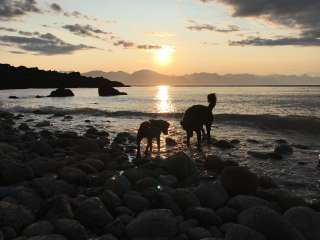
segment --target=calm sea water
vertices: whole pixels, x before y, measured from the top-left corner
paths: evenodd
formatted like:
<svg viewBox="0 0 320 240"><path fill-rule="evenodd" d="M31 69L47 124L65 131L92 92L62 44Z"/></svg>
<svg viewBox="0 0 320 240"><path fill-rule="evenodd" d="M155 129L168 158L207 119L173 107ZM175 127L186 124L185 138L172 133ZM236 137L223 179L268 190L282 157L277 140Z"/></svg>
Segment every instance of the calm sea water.
<svg viewBox="0 0 320 240"><path fill-rule="evenodd" d="M141 122L152 117L159 117L167 119L171 125L169 133L179 144L175 147L169 147L164 144L164 136L161 142L161 156L169 155L179 150L185 151L195 159L203 157L194 149L189 149L184 145L185 135L179 123L182 113L190 106L196 104L206 104L206 95L216 91L218 98L218 103L214 111L215 117L212 135L218 139L239 139L241 143L234 148L227 151L222 151L211 146L204 145L204 154L218 154L223 158L237 161L258 173L273 177L281 186L311 199L316 198L320 195L320 171L317 167L319 159L320 147L320 87L177 87L159 86L157 87L140 87L122 88L121 91L127 92L129 96L99 97L96 89L72 89L76 96L71 98L35 98L36 95L48 95L51 89L10 90L0 91L0 109L25 115L17 123L26 122L32 127L42 120L49 120L52 125L48 129L70 130L82 133L87 129L89 125L108 132L113 136L122 131L127 131L135 134ZM293 154L280 161L254 159L247 154L248 150L261 151L272 151L278 139L286 139L291 145L300 144L308 146L308 150L295 148ZM72 115L72 119L65 119L57 112ZM259 143L252 143L247 139L255 139ZM7 99L13 95L20 99ZM229 123L230 118L237 120ZM37 110L37 114L33 113Z"/></svg>
<svg viewBox="0 0 320 240"><path fill-rule="evenodd" d="M121 90L127 92L129 96L120 96L108 98L98 97L97 89L72 89L76 96L74 98L58 99L47 98L37 99L33 96L40 95L47 96L51 90L45 89L10 90L0 91L0 107L4 109L8 109L12 111L27 111L45 108L55 110L78 110L79 113L94 110L113 112L125 111L129 112L133 115L141 113L179 113L184 112L187 107L194 104L206 104L206 94L216 92L218 96L218 103L214 113L253 114L292 115L309 116L320 116L319 105L320 107L320 87L177 87L160 86L156 87L140 87L122 88ZM17 96L21 99L7 99L11 95Z"/></svg>

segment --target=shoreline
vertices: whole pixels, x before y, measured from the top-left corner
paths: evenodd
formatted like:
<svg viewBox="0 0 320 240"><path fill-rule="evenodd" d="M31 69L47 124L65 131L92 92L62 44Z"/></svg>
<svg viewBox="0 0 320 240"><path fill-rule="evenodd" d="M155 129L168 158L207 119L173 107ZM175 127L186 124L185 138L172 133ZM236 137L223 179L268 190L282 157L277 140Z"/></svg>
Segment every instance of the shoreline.
<svg viewBox="0 0 320 240"><path fill-rule="evenodd" d="M240 231L240 235L254 234L252 240L262 236L270 240L276 234L284 239L295 239L299 235L303 240L304 232L290 217L292 213L298 214L297 221L303 221L302 215L314 216L320 209L320 198L315 198L311 201L298 197L278 186L271 177L258 175L246 167L241 167L242 162L211 152L200 154L193 151L189 152L180 144L170 150L167 156L137 159L127 157L135 155L135 136L129 133L118 131L115 138L111 139L109 132L93 128L88 121L88 128L84 134L56 129L46 129L49 123L44 121L36 127L31 127L25 122L15 123L24 116L0 112L0 176L1 180L0 223L0 231L7 234L3 229L5 223L17 237L21 236L23 240L35 236L56 236L56 239L135 239L139 238L154 239L159 236L168 239L202 239L206 237L215 237L219 239L239 239L229 237L235 232ZM223 151L237 144L236 139L228 140L216 140L214 147ZM287 142L279 140L279 156L290 154L291 149ZM258 223L270 221L280 223L277 233L273 232L270 226L260 227ZM258 224L249 224L257 213L261 216L253 221ZM310 231L316 231L311 224Z"/></svg>

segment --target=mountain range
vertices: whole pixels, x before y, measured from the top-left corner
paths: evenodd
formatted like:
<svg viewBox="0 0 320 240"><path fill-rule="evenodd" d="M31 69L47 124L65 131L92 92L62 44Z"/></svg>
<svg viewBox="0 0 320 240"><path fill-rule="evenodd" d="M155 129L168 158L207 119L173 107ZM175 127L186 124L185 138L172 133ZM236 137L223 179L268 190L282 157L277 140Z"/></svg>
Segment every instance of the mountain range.
<svg viewBox="0 0 320 240"><path fill-rule="evenodd" d="M157 85L205 85L237 86L246 85L320 85L320 76L317 77L308 75L282 75L278 74L270 75L238 74L222 74L202 72L179 76L162 74L151 70L140 70L130 74L122 71L114 72L92 71L81 74L90 77L103 77L115 81L119 81L125 84L134 86Z"/></svg>

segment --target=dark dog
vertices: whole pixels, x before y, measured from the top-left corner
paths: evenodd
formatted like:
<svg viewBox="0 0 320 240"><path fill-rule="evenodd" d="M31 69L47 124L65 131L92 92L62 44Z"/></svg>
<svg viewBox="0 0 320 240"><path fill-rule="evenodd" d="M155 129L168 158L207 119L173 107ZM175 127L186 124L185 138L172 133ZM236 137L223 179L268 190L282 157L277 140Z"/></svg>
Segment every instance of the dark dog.
<svg viewBox="0 0 320 240"><path fill-rule="evenodd" d="M186 110L186 111L181 122L181 124L184 130L186 130L187 134L187 145L190 146L190 139L193 135L193 132L196 132L197 136L198 145L198 149L201 149L201 132L205 137L205 132L203 128L203 126L205 126L207 131L206 135L208 143L210 143L211 139L210 133L211 131L211 127L213 120L213 116L212 111L215 106L217 101L216 94L212 93L214 94L209 94L207 98L208 100L209 106L199 105L195 105Z"/></svg>
<svg viewBox="0 0 320 240"><path fill-rule="evenodd" d="M161 133L168 135L168 129L170 125L167 121L161 120L148 120L150 121L146 121L141 124L137 134L137 157L141 157L140 148L140 144L143 138L147 138L148 142L145 153L148 154L148 149L150 149L150 153L152 153L152 141L155 137L157 139L158 153L160 152L160 137Z"/></svg>

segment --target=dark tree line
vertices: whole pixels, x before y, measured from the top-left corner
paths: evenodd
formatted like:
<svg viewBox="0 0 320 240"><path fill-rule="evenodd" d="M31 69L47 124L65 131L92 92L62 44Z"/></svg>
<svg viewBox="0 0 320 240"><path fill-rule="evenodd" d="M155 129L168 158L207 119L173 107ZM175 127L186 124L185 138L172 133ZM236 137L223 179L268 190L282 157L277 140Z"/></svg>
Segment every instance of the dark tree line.
<svg viewBox="0 0 320 240"><path fill-rule="evenodd" d="M0 64L0 89L14 89L37 88L97 88L102 86L117 87L121 87L126 86L120 82L108 80L108 79L100 77L95 78L82 76L79 72L63 73L55 71L49 71L41 70L37 68L28 68L23 66L15 67L8 64Z"/></svg>

